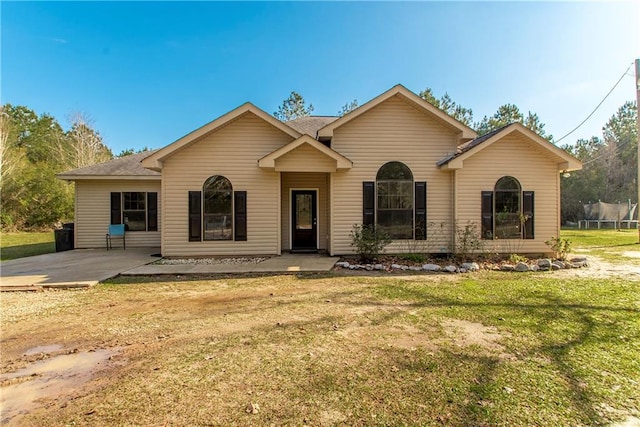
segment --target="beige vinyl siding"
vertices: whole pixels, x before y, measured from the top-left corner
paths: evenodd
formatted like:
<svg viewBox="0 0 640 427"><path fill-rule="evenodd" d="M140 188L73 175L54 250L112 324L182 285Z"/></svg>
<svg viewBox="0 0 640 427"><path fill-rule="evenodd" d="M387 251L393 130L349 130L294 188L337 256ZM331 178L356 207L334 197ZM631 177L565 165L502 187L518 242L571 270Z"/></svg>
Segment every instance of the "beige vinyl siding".
<svg viewBox="0 0 640 427"><path fill-rule="evenodd" d="M317 172L335 171L336 167L336 160L325 155L307 144L303 144L275 161L275 171L294 171Z"/></svg>
<svg viewBox="0 0 640 427"><path fill-rule="evenodd" d="M165 202L163 206L163 256L192 256L250 254L279 254L280 226L279 173L260 169L257 163L259 159L293 140L293 138L270 125L252 113L247 113L224 127L179 151L163 162L163 193ZM247 191L247 241L212 241L188 242L188 191L200 191L206 179L214 175L222 175L229 179L235 191Z"/></svg>
<svg viewBox="0 0 640 427"><path fill-rule="evenodd" d="M158 192L158 226L161 227L161 210L162 204L160 191L162 186L159 180L95 180L79 180L75 182L76 190L76 200L74 225L75 229L74 236L76 248L105 248L105 237L110 221L111 204L110 192ZM126 243L128 247L160 247L160 231L151 232L131 231L126 233Z"/></svg>
<svg viewBox="0 0 640 427"><path fill-rule="evenodd" d="M328 221L329 213L328 174L324 173L281 173L282 187L281 196L282 246L283 250L291 250L291 219L292 215L291 208L291 189L299 190L303 189L318 190L317 200L318 218L318 245L319 249L328 249L328 242L329 236Z"/></svg>
<svg viewBox="0 0 640 427"><path fill-rule="evenodd" d="M449 248L451 241L452 205L452 180L450 174L437 168L435 163L456 150L457 135L423 112L406 103L396 96L391 98L335 130L332 142L333 149L353 161L353 168L345 172L338 172L332 175L331 184L332 209L331 226L332 233L331 254L347 254L353 252L350 242L349 234L354 224L362 224L362 181L374 181L379 168L388 161L401 161L411 169L415 181L427 181L427 223L444 223L443 230L427 230L428 241L422 243L430 248ZM413 245L408 241L398 241L387 247L387 252L413 251Z"/></svg>
<svg viewBox="0 0 640 427"><path fill-rule="evenodd" d="M487 250L505 253L546 253L550 251L544 241L559 234L559 192L558 185L559 179L558 166L539 145L518 134L511 134L465 160L463 168L457 171L458 185L458 223L463 226L468 222L475 222L480 230L481 212L481 192L493 190L496 182L503 176L513 176L519 181L523 191L534 191L534 228L535 238L530 240L507 239L501 241L482 240Z"/></svg>

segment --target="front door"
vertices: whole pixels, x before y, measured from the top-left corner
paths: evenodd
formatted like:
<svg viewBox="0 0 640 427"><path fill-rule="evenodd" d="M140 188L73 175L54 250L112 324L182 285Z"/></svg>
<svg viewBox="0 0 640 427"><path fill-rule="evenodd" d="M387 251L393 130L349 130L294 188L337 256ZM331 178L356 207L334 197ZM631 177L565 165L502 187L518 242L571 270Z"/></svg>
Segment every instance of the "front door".
<svg viewBox="0 0 640 427"><path fill-rule="evenodd" d="M291 251L313 251L317 250L317 190L292 190L292 240Z"/></svg>

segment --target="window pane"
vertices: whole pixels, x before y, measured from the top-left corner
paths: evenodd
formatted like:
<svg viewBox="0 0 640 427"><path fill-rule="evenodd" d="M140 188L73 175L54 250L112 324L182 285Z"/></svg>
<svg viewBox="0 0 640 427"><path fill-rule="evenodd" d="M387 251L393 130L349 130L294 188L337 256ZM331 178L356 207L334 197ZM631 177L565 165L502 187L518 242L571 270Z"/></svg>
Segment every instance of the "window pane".
<svg viewBox="0 0 640 427"><path fill-rule="evenodd" d="M232 220L231 215L207 214L204 217L204 240L231 240L232 236Z"/></svg>
<svg viewBox="0 0 640 427"><path fill-rule="evenodd" d="M409 168L401 162L389 162L382 166L378 172L377 177L377 224L382 227L395 239L409 239L413 238L413 176Z"/></svg>
<svg viewBox="0 0 640 427"><path fill-rule="evenodd" d="M127 231L146 231L146 192L123 192L123 221Z"/></svg>
<svg viewBox="0 0 640 427"><path fill-rule="evenodd" d="M215 175L207 179L203 186L203 210L204 240L230 240L233 238L232 221L233 208L232 195L233 193L230 181L224 176Z"/></svg>
<svg viewBox="0 0 640 427"><path fill-rule="evenodd" d="M126 209L123 213L124 221L125 226L128 231L146 231L146 214L144 210L140 211L126 211Z"/></svg>
<svg viewBox="0 0 640 427"><path fill-rule="evenodd" d="M312 229L312 195L308 194L296 194L296 223L295 225L296 229Z"/></svg>
<svg viewBox="0 0 640 427"><path fill-rule="evenodd" d="M520 197L519 184L514 178L508 177L504 177L498 183L496 187L500 184L508 187L512 187L515 181L516 190L509 189L505 190L496 189L495 194L495 236L499 239L517 239L521 238L521 232Z"/></svg>

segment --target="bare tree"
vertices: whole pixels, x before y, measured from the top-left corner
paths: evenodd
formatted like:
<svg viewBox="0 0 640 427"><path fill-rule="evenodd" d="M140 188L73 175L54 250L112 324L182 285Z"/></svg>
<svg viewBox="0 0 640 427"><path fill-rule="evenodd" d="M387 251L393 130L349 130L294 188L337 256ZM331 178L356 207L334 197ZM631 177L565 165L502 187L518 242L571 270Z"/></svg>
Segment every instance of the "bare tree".
<svg viewBox="0 0 640 427"><path fill-rule="evenodd" d="M109 160L113 157L111 151L104 145L101 135L97 131L93 129L93 121L87 114L79 112L74 112L68 118L71 128L64 136L65 141L60 141L59 146L64 153L70 167L79 168Z"/></svg>
<svg viewBox="0 0 640 427"><path fill-rule="evenodd" d="M13 144L9 138L11 119L9 115L4 111L4 107L0 105L0 189L1 189L7 178L11 176L18 167L24 154L20 149Z"/></svg>

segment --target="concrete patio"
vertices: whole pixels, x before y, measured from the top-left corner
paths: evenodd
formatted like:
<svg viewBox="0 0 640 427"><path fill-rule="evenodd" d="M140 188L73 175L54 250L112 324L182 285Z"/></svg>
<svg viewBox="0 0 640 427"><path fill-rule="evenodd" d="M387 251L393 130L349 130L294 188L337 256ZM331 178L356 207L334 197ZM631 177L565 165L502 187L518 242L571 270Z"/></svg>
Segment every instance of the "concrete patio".
<svg viewBox="0 0 640 427"><path fill-rule="evenodd" d="M279 273L308 272L325 272L331 270L339 258L316 254L284 254L280 256L273 256L259 263L223 264L208 264L204 265L190 264L171 265L151 264L161 258L151 255L160 253L160 248L130 248L123 250L118 248L110 251L103 249L84 249L54 253L6 261L0 263L0 290L6 291L29 290L38 290L44 288L65 288L88 287L118 275L169 275L214 274Z"/></svg>

